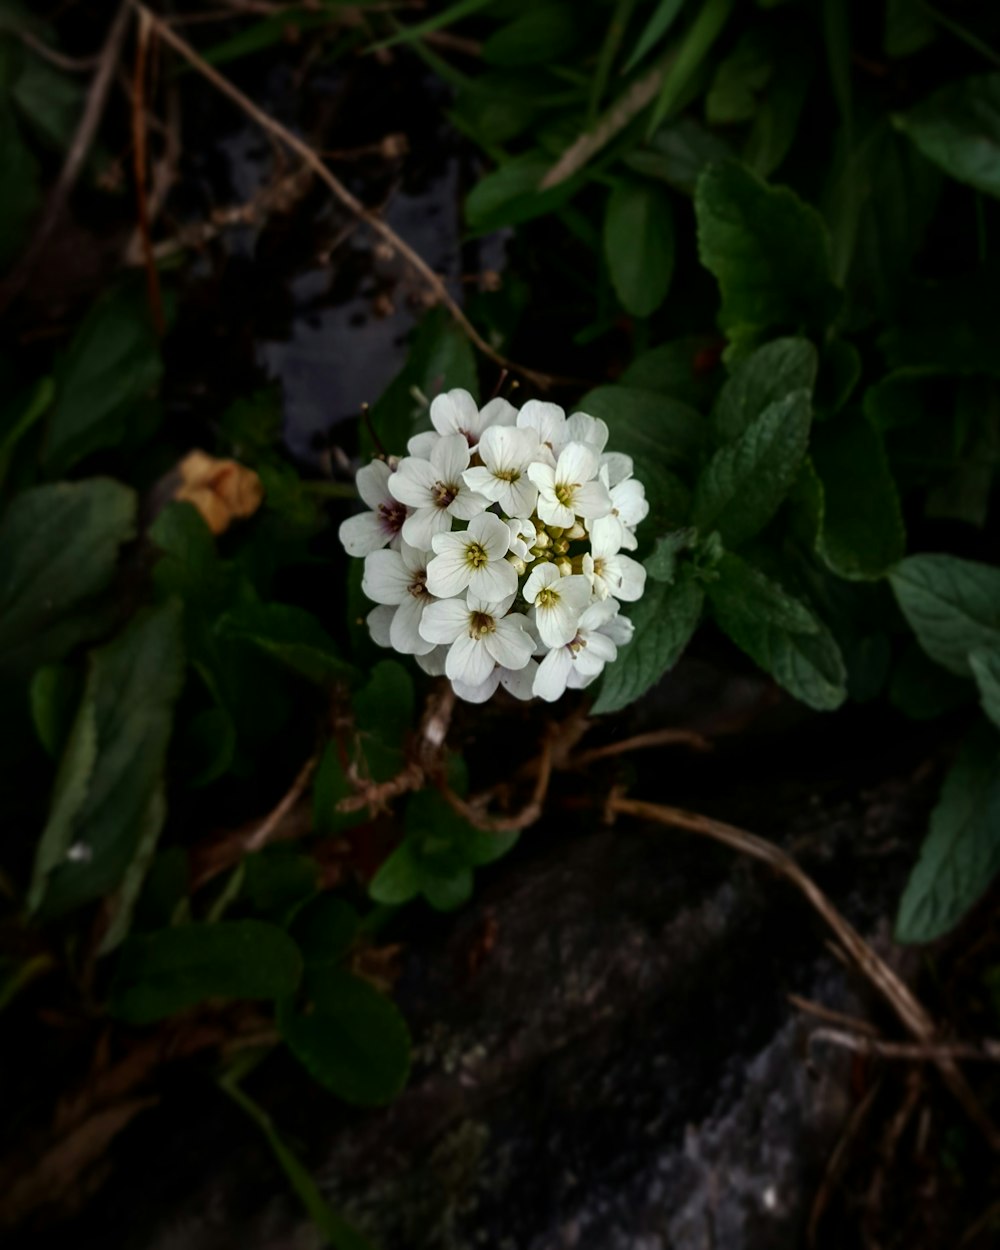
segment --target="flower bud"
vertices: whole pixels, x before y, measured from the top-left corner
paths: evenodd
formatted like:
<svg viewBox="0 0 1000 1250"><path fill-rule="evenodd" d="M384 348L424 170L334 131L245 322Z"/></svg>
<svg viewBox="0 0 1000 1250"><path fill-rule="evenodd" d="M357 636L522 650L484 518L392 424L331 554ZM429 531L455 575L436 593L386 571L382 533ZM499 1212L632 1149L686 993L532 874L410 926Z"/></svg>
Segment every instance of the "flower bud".
<svg viewBox="0 0 1000 1250"><path fill-rule="evenodd" d="M526 570L526 565L523 559L510 553L506 558L508 563L512 565L518 574L519 576L524 574Z"/></svg>
<svg viewBox="0 0 1000 1250"><path fill-rule="evenodd" d="M578 541L583 539L587 536L587 532L584 526L578 520L575 524L564 532L565 539L572 541Z"/></svg>
<svg viewBox="0 0 1000 1250"><path fill-rule="evenodd" d="M537 533L536 542L535 546L539 549L543 549L549 547L552 542L550 535L543 529Z"/></svg>
<svg viewBox="0 0 1000 1250"><path fill-rule="evenodd" d="M556 565L562 576L568 576L573 572L572 563L569 559L564 556L560 559L556 561Z"/></svg>

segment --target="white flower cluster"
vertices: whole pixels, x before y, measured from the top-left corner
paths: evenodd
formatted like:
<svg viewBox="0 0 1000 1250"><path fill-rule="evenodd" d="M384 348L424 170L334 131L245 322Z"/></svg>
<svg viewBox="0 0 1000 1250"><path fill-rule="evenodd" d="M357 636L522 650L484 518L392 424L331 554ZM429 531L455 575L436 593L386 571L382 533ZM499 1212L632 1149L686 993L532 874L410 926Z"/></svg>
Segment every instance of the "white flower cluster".
<svg viewBox="0 0 1000 1250"><path fill-rule="evenodd" d="M636 549L635 527L649 512L642 483L634 478L631 457L605 450L609 431L603 421L578 412L569 417L555 404L529 400L519 411L499 397L479 409L468 391L452 390L435 398L429 411L434 430L411 437L406 458L373 462L357 472L358 491L370 510L343 521L339 537L350 555L365 558L362 590L377 605L367 618L375 642L413 656L430 674L446 673L460 698L482 703L501 685L517 697L556 700L568 687L581 688L592 683L632 635L632 622L619 614L619 601L637 601L644 591L645 569L623 551Z"/></svg>

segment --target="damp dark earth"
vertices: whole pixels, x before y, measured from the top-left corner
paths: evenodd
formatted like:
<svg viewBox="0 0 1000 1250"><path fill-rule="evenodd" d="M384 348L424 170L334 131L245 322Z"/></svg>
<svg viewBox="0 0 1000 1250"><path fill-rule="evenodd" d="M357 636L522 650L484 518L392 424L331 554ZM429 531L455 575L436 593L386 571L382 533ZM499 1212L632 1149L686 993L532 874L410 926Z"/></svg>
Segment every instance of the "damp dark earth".
<svg viewBox="0 0 1000 1250"><path fill-rule="evenodd" d="M0 817L0 1226L5 1247L106 1246L130 1250L829 1250L986 1250L1000 1231L1000 567L998 563L1000 154L1000 12L987 0L758 0L355 0L0 1Z"/></svg>

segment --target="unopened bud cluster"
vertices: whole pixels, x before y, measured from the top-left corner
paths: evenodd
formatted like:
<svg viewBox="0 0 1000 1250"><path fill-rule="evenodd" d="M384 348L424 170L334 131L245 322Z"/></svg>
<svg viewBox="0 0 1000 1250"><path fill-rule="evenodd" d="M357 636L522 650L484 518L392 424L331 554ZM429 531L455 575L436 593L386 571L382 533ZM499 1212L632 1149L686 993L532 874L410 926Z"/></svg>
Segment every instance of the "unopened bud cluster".
<svg viewBox="0 0 1000 1250"><path fill-rule="evenodd" d="M530 400L519 410L500 397L479 408L468 391L454 390L438 396L429 408L433 429L409 439L407 457L369 463L356 474L359 493L370 510L343 521L339 536L349 554L365 559L362 590L377 605L367 618L375 642L413 656L428 673L447 675L460 698L482 703L501 685L520 699L537 696L550 701L593 682L632 635L632 623L619 612L620 602L640 599L646 582L644 566L623 552L636 549L635 527L649 512L643 486L634 476L631 457L605 450L609 434L605 422L579 412L568 417L558 405Z"/></svg>

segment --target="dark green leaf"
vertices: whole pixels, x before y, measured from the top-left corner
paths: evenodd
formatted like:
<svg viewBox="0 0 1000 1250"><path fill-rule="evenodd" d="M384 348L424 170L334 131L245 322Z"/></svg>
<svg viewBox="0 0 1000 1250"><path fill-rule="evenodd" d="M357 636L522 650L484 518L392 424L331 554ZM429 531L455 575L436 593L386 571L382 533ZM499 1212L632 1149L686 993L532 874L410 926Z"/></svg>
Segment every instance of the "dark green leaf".
<svg viewBox="0 0 1000 1250"><path fill-rule="evenodd" d="M685 92L700 69L714 44L724 29L734 6L736 0L702 0L678 47L653 108L647 134L653 134L661 123L682 101Z"/></svg>
<svg viewBox="0 0 1000 1250"><path fill-rule="evenodd" d="M649 577L657 581L671 583L675 580L677 569L677 559L680 553L693 547L697 540L697 531L692 529L674 531L658 539L654 551L644 562Z"/></svg>
<svg viewBox="0 0 1000 1250"><path fill-rule="evenodd" d="M811 31L793 30L781 31L774 57L774 71L766 89L758 101L754 119L742 151L743 162L760 177L767 178L781 166L796 137L809 88L814 80L814 36Z"/></svg>
<svg viewBox="0 0 1000 1250"><path fill-rule="evenodd" d="M632 148L623 155L623 163L636 172L663 182L677 190L693 196L698 179L707 166L733 158L733 151L725 141L709 131L693 118L684 116L662 125L643 147Z"/></svg>
<svg viewBox="0 0 1000 1250"><path fill-rule="evenodd" d="M757 28L751 28L743 34L733 49L717 66L705 103L707 121L713 125L726 125L752 120L757 110L759 99L774 71L774 48L767 32Z"/></svg>
<svg viewBox="0 0 1000 1250"><path fill-rule="evenodd" d="M393 1003L361 979L341 970L329 970L310 987L311 1010L307 1013L298 1012L288 1000L279 1008L279 1027L292 1052L319 1083L346 1102L363 1106L381 1106L393 1100L405 1086L410 1066L410 1037L405 1021Z"/></svg>
<svg viewBox="0 0 1000 1250"><path fill-rule="evenodd" d="M235 584L232 570L219 559L213 534L198 509L189 502L169 502L149 528L148 536L162 554L153 571L154 583L161 597L177 596L213 617L221 611L234 593Z"/></svg>
<svg viewBox="0 0 1000 1250"><path fill-rule="evenodd" d="M840 298L830 276L829 242L821 217L786 187L772 188L735 162L710 167L699 180L695 197L700 261L716 276L723 301L718 323L730 339L736 354L742 354L770 331L825 328L837 310Z"/></svg>
<svg viewBox="0 0 1000 1250"><path fill-rule="evenodd" d="M343 964L353 943L359 927L360 919L356 909L344 900L324 894L309 902L297 912L290 932L300 948L304 960L307 977L325 976L328 971Z"/></svg>
<svg viewBox="0 0 1000 1250"><path fill-rule="evenodd" d="M705 336L693 336L665 343L638 356L623 372L620 379L622 385L639 390L652 391L700 410L707 408L711 402L718 382L721 340Z"/></svg>
<svg viewBox="0 0 1000 1250"><path fill-rule="evenodd" d="M318 685L326 685L337 680L350 680L355 670L340 656L335 644L313 615L298 607L274 603L264 604L247 604L233 609L220 620L217 630L221 639L232 638L250 644L279 663Z"/></svg>
<svg viewBox="0 0 1000 1250"><path fill-rule="evenodd" d="M920 0L887 0L885 17L884 42L885 54L892 59L904 58L920 50L933 40L936 32L933 21Z"/></svg>
<svg viewBox="0 0 1000 1250"><path fill-rule="evenodd" d="M340 757L341 748L337 741L330 741L325 747L318 764L313 787L313 828L317 834L327 836L366 821L367 817L365 810L344 813L337 810L338 803L356 792L347 775Z"/></svg>
<svg viewBox="0 0 1000 1250"><path fill-rule="evenodd" d="M97 450L120 443L139 406L157 389L163 371L158 339L152 325L144 291L131 287L109 293L95 304L78 329L56 373L58 392L50 417L43 457L47 474L58 477L79 460Z"/></svg>
<svg viewBox="0 0 1000 1250"><path fill-rule="evenodd" d="M374 45L371 50L373 51L399 43L413 41L442 28L447 27L491 4L495 0L456 0L456 2L437 12L423 21L403 28L394 36Z"/></svg>
<svg viewBox="0 0 1000 1250"><path fill-rule="evenodd" d="M508 226L517 225L555 211L569 200L582 185L583 175L576 175L547 190L540 190L540 185L552 164L551 156L540 150L532 150L506 161L479 181L468 196L465 206L466 219L470 230L479 235Z"/></svg>
<svg viewBox="0 0 1000 1250"><path fill-rule="evenodd" d="M634 180L617 183L609 198L604 221L604 254L612 282L622 306L631 314L641 317L649 316L663 303L669 288L674 268L674 234L672 209L668 196L654 185Z"/></svg>
<svg viewBox="0 0 1000 1250"><path fill-rule="evenodd" d="M84 94L81 85L65 72L61 72L36 55L26 53L11 93L12 98L21 111L24 120L45 143L61 152L68 147L76 129L84 102Z"/></svg>
<svg viewBox="0 0 1000 1250"><path fill-rule="evenodd" d="M136 508L135 492L109 479L97 478L74 484L63 483L29 489L18 495L7 509L0 527L0 669L24 678L39 664L58 658L94 632L93 601L112 581L120 546L133 537Z"/></svg>
<svg viewBox="0 0 1000 1250"><path fill-rule="evenodd" d="M0 411L0 486L2 486L13 454L24 435L34 426L50 407L55 394L54 380L45 376L21 392Z"/></svg>
<svg viewBox="0 0 1000 1250"><path fill-rule="evenodd" d="M313 896L318 888L319 870L315 860L288 847L272 847L246 857L243 863L245 873L242 894L255 910L280 921L296 905Z"/></svg>
<svg viewBox="0 0 1000 1250"><path fill-rule="evenodd" d="M48 754L53 757L59 756L68 738L79 701L82 687L82 678L77 670L65 664L53 664L44 666L35 672L30 688L30 704L33 722L40 741Z"/></svg>
<svg viewBox="0 0 1000 1250"><path fill-rule="evenodd" d="M981 703L986 715L1000 728L1000 639L994 645L970 652L969 661L979 692Z"/></svg>
<svg viewBox="0 0 1000 1250"><path fill-rule="evenodd" d="M969 78L941 90L901 117L899 124L924 155L954 178L988 194L1000 197L1000 71Z"/></svg>
<svg viewBox="0 0 1000 1250"><path fill-rule="evenodd" d="M919 555L906 558L890 572L890 580L900 607L926 653L950 671L960 676L970 676L969 652L1000 644L1000 569L947 555Z"/></svg>
<svg viewBox="0 0 1000 1250"><path fill-rule="evenodd" d="M504 67L553 64L576 44L579 31L579 15L569 3L549 3L528 9L508 24L495 31L483 44L482 57L489 64Z"/></svg>
<svg viewBox="0 0 1000 1250"><path fill-rule="evenodd" d="M591 390L580 402L580 410L605 421L610 429L609 446L634 458L640 478L648 464L676 467L692 463L704 441L706 421L697 410L684 403L654 392L630 386L610 385Z"/></svg>
<svg viewBox="0 0 1000 1250"><path fill-rule="evenodd" d="M900 942L929 942L945 934L956 925L985 892L1000 867L1000 743L993 728L974 732L964 743L955 764L946 777L940 798L931 816L930 829L901 900L895 935Z"/></svg>
<svg viewBox="0 0 1000 1250"><path fill-rule="evenodd" d="M801 603L791 598L779 586L746 565L737 577L730 556L724 556L719 568L726 564L728 574L707 585L714 616L725 633L780 685L800 701L817 710L834 710L842 704L847 695L845 666L838 646L826 627ZM808 616L812 628L804 628Z"/></svg>
<svg viewBox="0 0 1000 1250"><path fill-rule="evenodd" d="M636 628L632 640L620 649L616 661L606 669L593 711L598 714L616 711L632 702L649 689L676 663L698 625L703 603L703 590L689 577L680 577L671 584L655 581L648 583L644 596L627 612Z"/></svg>
<svg viewBox="0 0 1000 1250"><path fill-rule="evenodd" d="M87 679L77 716L59 767L48 821L39 844L28 905L35 910L43 903L48 913L61 913L96 898L118 886L143 842L153 844L164 814L161 789L163 765L172 724L172 709L183 680L184 662L179 604L170 603L138 614L118 638L90 655Z"/></svg>
<svg viewBox="0 0 1000 1250"><path fill-rule="evenodd" d="M655 47L664 39L684 6L686 0L658 0L657 6L651 15L623 68L622 73L627 74Z"/></svg>
<svg viewBox="0 0 1000 1250"><path fill-rule="evenodd" d="M132 1025L146 1025L213 997L261 999L282 998L295 992L302 974L302 961L295 943L280 927L256 919L209 924L191 924L130 938L120 950L111 991L110 1014Z"/></svg>
<svg viewBox="0 0 1000 1250"><path fill-rule="evenodd" d="M824 510L819 549L829 566L840 576L853 579L879 579L905 553L905 533L899 499L880 436L870 422L859 412L847 412L815 428L810 453L824 491Z"/></svg>
<svg viewBox="0 0 1000 1250"><path fill-rule="evenodd" d="M815 382L817 369L817 353L811 342L801 338L775 339L758 349L738 364L721 389L711 415L712 433L717 442L734 442L768 406L798 391L811 392Z"/></svg>
<svg viewBox="0 0 1000 1250"><path fill-rule="evenodd" d="M801 467L808 446L811 412L808 390L799 390L768 406L747 427L737 440L720 448L700 475L696 485L691 517L692 524L704 533L714 528L718 530L724 544L735 546L755 536L773 516L791 488Z"/></svg>
<svg viewBox="0 0 1000 1250"><path fill-rule="evenodd" d="M188 721L178 735L176 754L179 758L179 767L188 774L186 784L193 789L202 788L225 774L233 764L237 749L237 730L226 708L215 706L202 709Z"/></svg>

